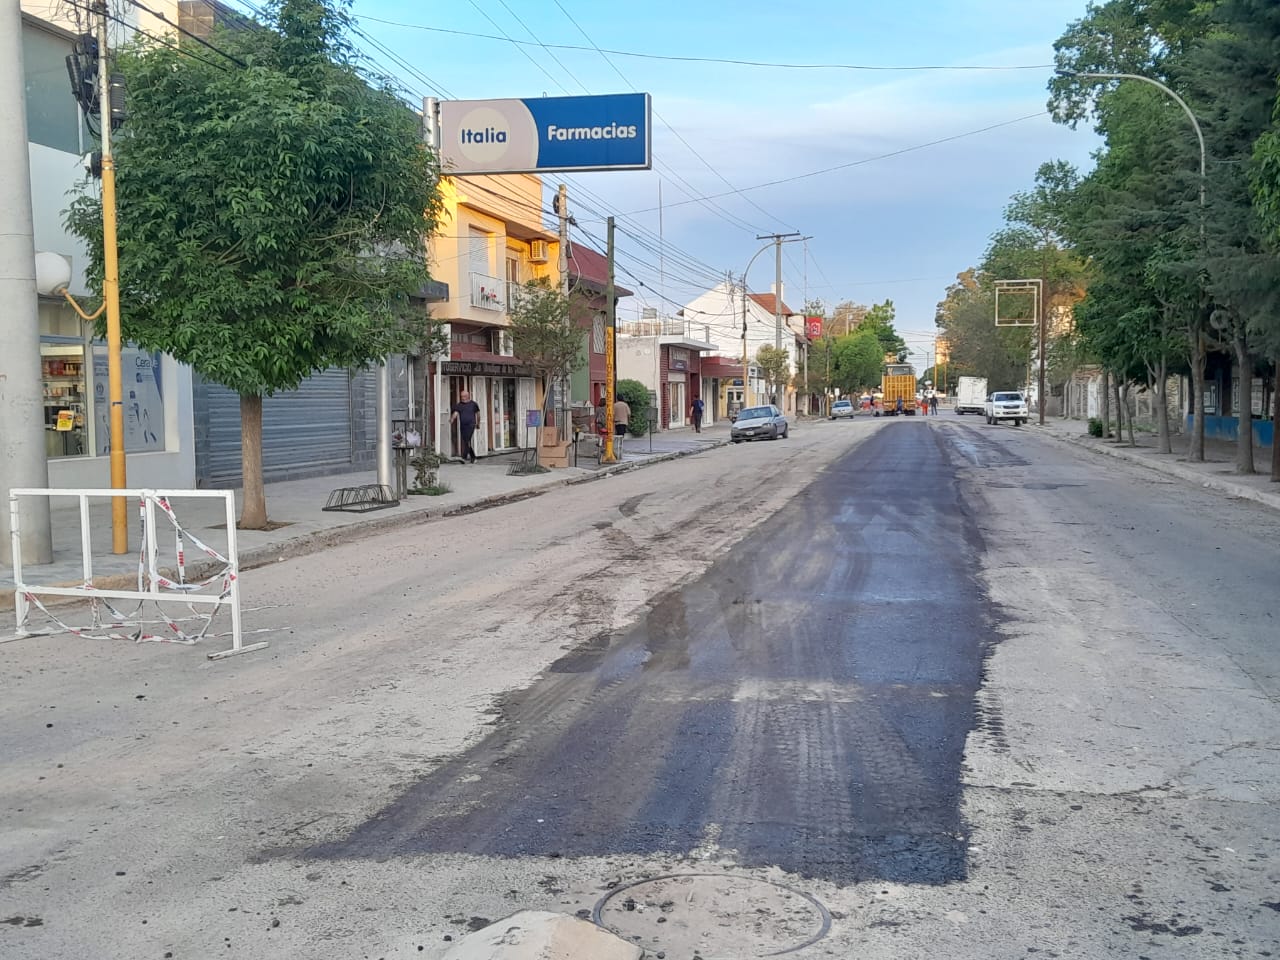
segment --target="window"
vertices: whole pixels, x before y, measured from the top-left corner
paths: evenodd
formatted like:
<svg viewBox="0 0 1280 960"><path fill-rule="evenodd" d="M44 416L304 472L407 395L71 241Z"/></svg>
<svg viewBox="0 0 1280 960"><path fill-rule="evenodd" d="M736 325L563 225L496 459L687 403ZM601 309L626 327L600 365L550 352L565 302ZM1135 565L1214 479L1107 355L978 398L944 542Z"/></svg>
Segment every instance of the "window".
<svg viewBox="0 0 1280 960"><path fill-rule="evenodd" d="M44 423L46 434L46 454L50 459L85 455L90 454L86 404L87 400L86 375L83 343L59 342L51 340L42 340L40 349L43 393Z"/></svg>
<svg viewBox="0 0 1280 960"><path fill-rule="evenodd" d="M82 152L81 115L71 90L65 59L72 51L72 41L24 22L22 36L25 93L29 141L76 155Z"/></svg>
<svg viewBox="0 0 1280 960"><path fill-rule="evenodd" d="M125 442L124 446L127 453L165 450L165 417L163 403L160 355L125 345L121 352L121 373ZM92 350L94 379L93 414L95 421L95 443L99 453L110 453L108 356L105 344L95 343Z"/></svg>
<svg viewBox="0 0 1280 960"><path fill-rule="evenodd" d="M592 325L591 348L593 353L600 354L604 354L606 349L605 336L605 318L604 314L598 313L593 318Z"/></svg>

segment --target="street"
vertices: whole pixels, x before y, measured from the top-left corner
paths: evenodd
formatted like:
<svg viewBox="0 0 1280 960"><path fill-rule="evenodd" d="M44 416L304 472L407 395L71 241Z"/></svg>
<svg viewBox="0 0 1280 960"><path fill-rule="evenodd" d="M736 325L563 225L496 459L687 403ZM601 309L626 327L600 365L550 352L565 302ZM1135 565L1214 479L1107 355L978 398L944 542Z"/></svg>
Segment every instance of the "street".
<svg viewBox="0 0 1280 960"><path fill-rule="evenodd" d="M786 441L736 445L338 546L245 573L246 627L272 629L267 651L211 664L200 649L41 637L0 646L0 954L7 958L436 957L470 930L524 908L593 916L660 957L1107 957L1280 956L1280 667L1275 592L1280 580L1280 515L1131 466L1090 457L1025 427L989 427L972 418L801 422Z"/></svg>

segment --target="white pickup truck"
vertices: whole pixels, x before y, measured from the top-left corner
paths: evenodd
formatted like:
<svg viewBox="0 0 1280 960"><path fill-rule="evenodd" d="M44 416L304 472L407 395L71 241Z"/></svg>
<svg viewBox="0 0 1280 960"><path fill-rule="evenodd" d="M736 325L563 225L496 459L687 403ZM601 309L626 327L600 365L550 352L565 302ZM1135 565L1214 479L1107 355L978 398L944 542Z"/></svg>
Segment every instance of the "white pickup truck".
<svg viewBox="0 0 1280 960"><path fill-rule="evenodd" d="M1022 393L1014 391L1001 391L990 394L985 403L984 411L987 424L995 424L1001 421L1012 421L1017 425L1026 424L1029 414L1026 398Z"/></svg>

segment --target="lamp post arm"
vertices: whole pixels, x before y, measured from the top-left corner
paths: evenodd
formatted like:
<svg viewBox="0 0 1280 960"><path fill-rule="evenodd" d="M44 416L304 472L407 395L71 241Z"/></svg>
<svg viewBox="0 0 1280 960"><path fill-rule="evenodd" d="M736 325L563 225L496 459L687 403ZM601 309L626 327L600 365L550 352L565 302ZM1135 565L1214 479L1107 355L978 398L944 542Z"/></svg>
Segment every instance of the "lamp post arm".
<svg viewBox="0 0 1280 960"><path fill-rule="evenodd" d="M1138 80L1156 87L1173 99L1183 110L1191 122L1198 140L1199 150L1199 202L1202 214L1200 227L1202 239L1204 232L1203 212L1205 207L1206 171L1206 147L1201 127L1195 115L1186 102L1173 90L1165 84L1150 77L1138 74L1126 73L1058 71L1060 75L1094 79L1127 79Z"/></svg>
<svg viewBox="0 0 1280 960"><path fill-rule="evenodd" d="M87 322L92 322L102 315L106 309L106 304L105 300L93 314L87 314L65 287L60 292L65 299L80 317Z"/></svg>

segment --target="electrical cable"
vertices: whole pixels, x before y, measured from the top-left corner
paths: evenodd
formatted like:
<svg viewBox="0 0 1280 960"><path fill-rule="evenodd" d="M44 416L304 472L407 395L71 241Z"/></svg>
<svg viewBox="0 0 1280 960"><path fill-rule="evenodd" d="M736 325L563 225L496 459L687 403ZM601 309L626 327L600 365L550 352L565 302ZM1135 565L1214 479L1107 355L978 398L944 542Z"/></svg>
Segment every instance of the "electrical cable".
<svg viewBox="0 0 1280 960"><path fill-rule="evenodd" d="M172 27L183 35L195 41L204 47L243 68L247 68L248 64L238 58L231 55L201 37L169 19L165 13L156 11L137 0L124 0L129 4L147 13Z"/></svg>
<svg viewBox="0 0 1280 960"><path fill-rule="evenodd" d="M936 64L932 65L877 65L838 63L799 63L753 60L741 58L687 56L648 53L569 44L537 44L552 49L605 53L610 55L664 61L732 65L763 68L799 70L834 70L880 72L975 71L1020 71L1053 69L1055 64L977 65ZM517 44L532 45L525 41L515 41L510 38L454 29L366 16L362 19L386 25L493 41L509 41Z"/></svg>
<svg viewBox="0 0 1280 960"><path fill-rule="evenodd" d="M1047 110L1000 122L976 129L914 145L886 153L797 175L764 182L743 188L735 192L746 192L797 181L863 165L958 140L1047 115ZM631 211L628 215L652 212L660 208L652 207ZM680 201L666 206L670 207L686 205L695 201ZM727 193L707 195L712 199L730 195Z"/></svg>

